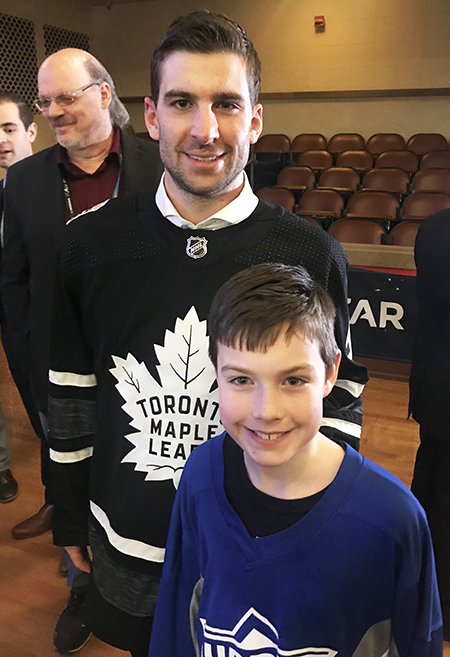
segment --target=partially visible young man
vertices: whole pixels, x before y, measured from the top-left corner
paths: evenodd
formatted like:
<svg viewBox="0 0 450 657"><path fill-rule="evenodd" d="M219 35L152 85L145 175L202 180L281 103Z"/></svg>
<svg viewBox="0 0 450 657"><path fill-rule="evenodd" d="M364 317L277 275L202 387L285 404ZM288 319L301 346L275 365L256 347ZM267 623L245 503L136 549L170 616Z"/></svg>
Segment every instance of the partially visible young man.
<svg viewBox="0 0 450 657"><path fill-rule="evenodd" d="M423 510L408 489L396 477L356 453L350 446L333 442L319 431L323 397L328 395L336 380L340 356L333 334L334 307L329 296L303 269L266 262L236 274L221 287L213 301L208 321L211 359L215 366L220 396L220 413L226 433L203 444L189 458L176 496L149 657L174 657L272 655L343 657L442 657L442 624L430 533Z"/></svg>
<svg viewBox="0 0 450 657"><path fill-rule="evenodd" d="M156 195L144 194L112 200L105 207L74 220L67 228L56 300L51 364L50 441L54 480L58 488L53 530L57 545L65 545L80 568L91 569L88 544L93 552L91 587L88 601L89 621L95 635L136 655L146 655L174 494L186 459L196 445L221 432L215 374L207 353L206 319L213 296L222 283L238 271L258 262L275 261L303 265L329 290L338 308L335 331L343 355L339 381L330 395L323 423L325 432L358 445L362 411L361 394L367 371L351 360L347 304L347 260L339 242L283 209L257 201L244 174L251 144L256 142L262 130L262 107L258 103L260 64L256 51L244 31L233 20L201 10L176 20L156 48L151 62L152 99L146 99L146 121L151 136L158 140L165 171Z"/></svg>
<svg viewBox="0 0 450 657"><path fill-rule="evenodd" d="M0 89L0 167L5 170L5 175L0 185L0 240L3 234L3 194L8 170L10 166L32 154L32 146L37 134L37 127L33 119L33 113L27 104L16 94ZM23 371L15 360L11 344L12 337L4 320L3 311L0 305L0 319L2 326L2 340L10 369L35 432L40 436L42 431L37 410L33 402L27 374ZM18 495L18 485L10 469L11 456L7 443L7 429L4 415L0 406L0 502L5 503L13 501Z"/></svg>

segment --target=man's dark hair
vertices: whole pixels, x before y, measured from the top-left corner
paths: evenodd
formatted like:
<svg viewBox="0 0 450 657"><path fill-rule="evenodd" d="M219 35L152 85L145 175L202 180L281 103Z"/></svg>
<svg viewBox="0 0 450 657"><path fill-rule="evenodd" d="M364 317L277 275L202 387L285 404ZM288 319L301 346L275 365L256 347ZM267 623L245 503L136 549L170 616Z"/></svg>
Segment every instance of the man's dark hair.
<svg viewBox="0 0 450 657"><path fill-rule="evenodd" d="M20 96L15 93L0 89L0 104L7 102L11 102L15 104L18 108L20 118L26 130L27 130L34 119L33 112L29 106Z"/></svg>
<svg viewBox="0 0 450 657"><path fill-rule="evenodd" d="M327 291L312 279L304 267L269 263L263 263L251 267L236 274L220 287L214 298L208 318L209 341L209 355L216 368L219 343L229 347L264 352L275 343L280 335L284 335L287 341L296 333L318 344L321 357L328 372L334 362L339 351L334 334L335 307Z"/></svg>
<svg viewBox="0 0 450 657"><path fill-rule="evenodd" d="M153 53L150 70L152 97L156 105L159 97L162 64L167 56L175 52L187 52L196 54L235 53L242 57L246 65L250 96L252 105L257 104L260 87L261 65L258 55L252 43L243 29L234 21L223 15L210 12L206 10L200 10L178 18L172 22L164 36L156 47Z"/></svg>

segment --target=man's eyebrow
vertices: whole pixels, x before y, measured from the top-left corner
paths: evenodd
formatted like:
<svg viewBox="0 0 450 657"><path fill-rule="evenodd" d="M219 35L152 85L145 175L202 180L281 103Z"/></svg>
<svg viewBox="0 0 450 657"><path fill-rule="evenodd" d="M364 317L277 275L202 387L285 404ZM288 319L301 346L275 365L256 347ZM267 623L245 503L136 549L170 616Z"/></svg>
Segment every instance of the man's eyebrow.
<svg viewBox="0 0 450 657"><path fill-rule="evenodd" d="M2 123L0 126L2 128L13 127L17 127L18 125L17 123L10 121L8 122Z"/></svg>
<svg viewBox="0 0 450 657"><path fill-rule="evenodd" d="M240 94L232 92L224 92L212 95L212 100L214 103L221 102L236 102L241 103L245 102L245 98ZM187 100L194 101L199 97L192 93L182 90L173 89L168 91L164 95L164 100L170 100L175 98Z"/></svg>
<svg viewBox="0 0 450 657"><path fill-rule="evenodd" d="M174 89L167 91L164 95L164 100L169 100L175 98L181 98L187 100L195 100L196 96L194 94L181 90Z"/></svg>

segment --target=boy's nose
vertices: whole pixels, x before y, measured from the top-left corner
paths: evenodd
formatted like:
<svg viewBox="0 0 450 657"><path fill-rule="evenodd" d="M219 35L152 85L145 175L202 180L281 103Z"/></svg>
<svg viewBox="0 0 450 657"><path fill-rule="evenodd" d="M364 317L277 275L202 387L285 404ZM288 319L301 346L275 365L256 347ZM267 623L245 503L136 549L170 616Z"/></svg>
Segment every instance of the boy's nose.
<svg viewBox="0 0 450 657"><path fill-rule="evenodd" d="M265 422L272 422L279 419L282 415L282 409L279 396L275 390L264 389L264 390L255 391L253 402L253 414L255 419L262 420Z"/></svg>

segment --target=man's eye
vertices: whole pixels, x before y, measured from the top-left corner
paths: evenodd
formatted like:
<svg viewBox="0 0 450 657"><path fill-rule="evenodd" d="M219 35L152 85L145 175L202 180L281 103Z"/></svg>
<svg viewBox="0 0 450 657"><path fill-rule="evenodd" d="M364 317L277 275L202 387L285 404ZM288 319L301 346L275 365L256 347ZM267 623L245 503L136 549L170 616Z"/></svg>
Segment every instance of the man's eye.
<svg viewBox="0 0 450 657"><path fill-rule="evenodd" d="M72 94L67 94L63 93L63 94L58 95L55 100L55 101L58 105L62 105L62 106L71 104L73 103L75 99Z"/></svg>
<svg viewBox="0 0 450 657"><path fill-rule="evenodd" d="M229 111L230 110L236 110L239 108L238 107L235 103L227 101L223 101L218 104L218 108Z"/></svg>
<svg viewBox="0 0 450 657"><path fill-rule="evenodd" d="M173 106L180 109L186 109L188 108L190 104L188 100L184 99L180 99L173 101L172 106Z"/></svg>
<svg viewBox="0 0 450 657"><path fill-rule="evenodd" d="M16 131L16 128L10 127L4 129L4 132L8 134L12 133Z"/></svg>

